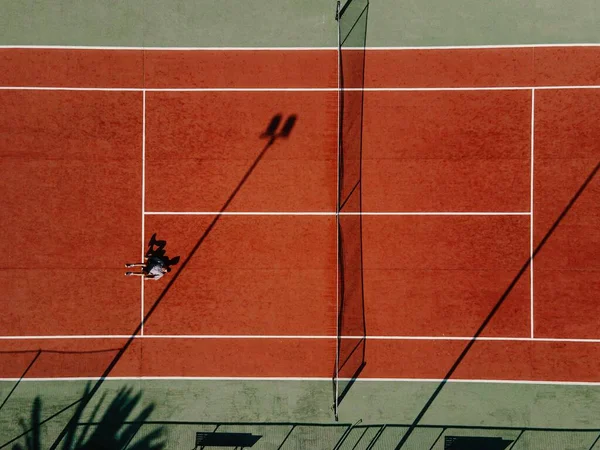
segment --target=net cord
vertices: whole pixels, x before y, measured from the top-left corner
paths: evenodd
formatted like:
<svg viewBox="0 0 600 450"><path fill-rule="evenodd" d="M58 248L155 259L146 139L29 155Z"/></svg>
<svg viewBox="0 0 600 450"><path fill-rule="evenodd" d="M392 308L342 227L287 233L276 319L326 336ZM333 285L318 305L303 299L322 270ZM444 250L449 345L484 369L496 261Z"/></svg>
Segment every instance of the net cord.
<svg viewBox="0 0 600 450"><path fill-rule="evenodd" d="M340 349L339 334L340 330L339 317L340 300L339 293L340 247L340 196L341 182L340 178L341 162L341 104L342 98L341 87L341 28L340 21L341 7L340 0L338 0L336 6L337 38L337 71L338 87L337 91L338 111L337 124L338 128L337 139L337 184L336 207L336 344L335 367L335 378L334 383L335 387L334 400L334 412L335 420L338 421L339 415L339 369Z"/></svg>

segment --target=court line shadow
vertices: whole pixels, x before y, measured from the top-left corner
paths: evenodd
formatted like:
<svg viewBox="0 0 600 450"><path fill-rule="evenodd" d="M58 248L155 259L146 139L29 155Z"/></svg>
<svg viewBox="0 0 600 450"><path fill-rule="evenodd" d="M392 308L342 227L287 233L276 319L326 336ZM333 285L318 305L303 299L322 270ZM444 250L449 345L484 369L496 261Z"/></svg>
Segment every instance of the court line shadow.
<svg viewBox="0 0 600 450"><path fill-rule="evenodd" d="M596 175L600 167L599 161L594 168L557 218L532 253L532 255L528 258L478 329L455 361L431 396L427 401L395 448L396 450L400 450L406 443L408 439L447 383L483 332L503 303L530 266L532 261L548 241L559 225L584 191Z"/></svg>
<svg viewBox="0 0 600 450"><path fill-rule="evenodd" d="M282 127L281 131L277 132L283 118L280 113L272 117L265 131L258 137L268 140L240 181L209 225L200 237L186 258L157 298L122 348L82 400L82 408L85 408L124 354L133 342L142 329L143 325L147 322L198 250L219 221L225 211L229 206L270 148L281 138L288 139L297 121L297 115L293 114L288 116ZM65 426L49 449L55 450L68 431L74 425L76 418L72 417L69 423Z"/></svg>

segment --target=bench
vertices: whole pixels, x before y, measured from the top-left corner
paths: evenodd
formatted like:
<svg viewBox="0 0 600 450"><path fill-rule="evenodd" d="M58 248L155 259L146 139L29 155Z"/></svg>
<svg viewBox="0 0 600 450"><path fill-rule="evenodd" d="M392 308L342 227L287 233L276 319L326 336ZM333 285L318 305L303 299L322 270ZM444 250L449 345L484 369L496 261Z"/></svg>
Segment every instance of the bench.
<svg viewBox="0 0 600 450"><path fill-rule="evenodd" d="M504 439L501 437L480 437L458 436L446 436L444 448L446 450L505 450L509 445L513 443L513 440L508 439Z"/></svg>
<svg viewBox="0 0 600 450"><path fill-rule="evenodd" d="M199 447L204 448L205 446L220 447L233 447L242 449L248 447L252 447L262 436L253 435L250 433L240 433L218 432L197 432L194 450Z"/></svg>

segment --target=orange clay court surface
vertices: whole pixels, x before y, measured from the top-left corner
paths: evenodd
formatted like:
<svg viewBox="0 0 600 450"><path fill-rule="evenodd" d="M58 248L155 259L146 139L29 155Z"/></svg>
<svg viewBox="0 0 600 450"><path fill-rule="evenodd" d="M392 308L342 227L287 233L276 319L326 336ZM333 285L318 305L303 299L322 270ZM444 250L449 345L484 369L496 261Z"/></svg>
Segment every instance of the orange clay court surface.
<svg viewBox="0 0 600 450"><path fill-rule="evenodd" d="M335 50L279 50L210 51L1 49L0 148L2 152L0 214L4 253L0 282L5 300L0 318L0 378L19 378L38 350L43 350L27 378L99 377L180 267L156 283L123 276L125 262L137 262L152 233L167 241L167 253L185 260L266 144L258 137L275 114L298 116L290 137L274 142L228 207L222 215L109 376L119 377L331 377L336 351L337 54ZM592 178L518 281L456 372L455 379L600 382L600 302L600 180L594 175L600 159L600 46L436 50L367 50L365 82L362 189L365 311L368 334L364 378L442 378L580 188Z"/></svg>

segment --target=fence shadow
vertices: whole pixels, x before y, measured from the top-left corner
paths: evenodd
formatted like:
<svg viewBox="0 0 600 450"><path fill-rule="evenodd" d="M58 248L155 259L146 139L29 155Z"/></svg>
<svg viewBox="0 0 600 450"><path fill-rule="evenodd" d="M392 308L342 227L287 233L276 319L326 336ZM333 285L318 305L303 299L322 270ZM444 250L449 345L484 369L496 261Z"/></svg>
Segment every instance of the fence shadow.
<svg viewBox="0 0 600 450"><path fill-rule="evenodd" d="M377 424L347 423L269 422L160 421L147 420L143 422L126 422L140 427L142 435L147 435L160 428L169 448L179 450L189 450L216 443L245 443L249 449L257 442L263 442L268 448L283 450L292 448L333 450L352 449L393 448L399 437L406 435L412 424L398 423ZM437 425L419 425L415 428L420 432L412 435L409 441L410 448L457 450L502 450L518 444L533 445L537 448L547 442L559 442L563 446L555 448L581 448L592 449L600 439L600 428L579 428L567 429L528 427L503 427L435 424Z"/></svg>

